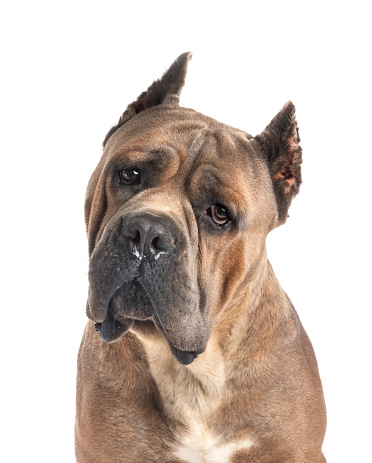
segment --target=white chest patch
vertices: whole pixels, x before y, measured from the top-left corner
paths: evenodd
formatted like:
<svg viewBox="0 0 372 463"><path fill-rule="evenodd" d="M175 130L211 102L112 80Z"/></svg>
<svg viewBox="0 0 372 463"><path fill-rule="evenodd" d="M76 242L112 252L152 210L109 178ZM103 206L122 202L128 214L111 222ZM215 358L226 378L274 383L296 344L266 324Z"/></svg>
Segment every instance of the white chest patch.
<svg viewBox="0 0 372 463"><path fill-rule="evenodd" d="M186 367L176 361L163 337L140 337L146 351L151 373L156 382L163 401L164 409L167 415L183 425L175 433L176 442L173 446L173 453L176 458L186 463L230 463L232 456L236 451L249 449L254 443L248 439L225 442L222 436L214 435L207 424L210 417L218 407L223 395L225 384L225 363L217 341L211 338L204 353L199 356L193 363Z"/></svg>
<svg viewBox="0 0 372 463"><path fill-rule="evenodd" d="M206 432L199 426L195 423L187 434L184 435L182 440L179 445L175 447L175 451L174 455L185 462L190 463L229 463L231 458L236 451L241 450L248 450L253 444L252 440L247 439L224 444L219 444L219 439Z"/></svg>

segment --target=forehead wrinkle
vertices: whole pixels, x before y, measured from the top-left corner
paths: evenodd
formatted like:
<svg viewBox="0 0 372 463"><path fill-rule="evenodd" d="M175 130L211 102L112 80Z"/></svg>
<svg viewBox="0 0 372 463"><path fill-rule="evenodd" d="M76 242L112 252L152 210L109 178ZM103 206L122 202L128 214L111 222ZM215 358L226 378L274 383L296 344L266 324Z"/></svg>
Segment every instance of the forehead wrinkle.
<svg viewBox="0 0 372 463"><path fill-rule="evenodd" d="M186 159L182 167L184 180L184 184L186 189L191 185L194 175L196 171L200 165L204 165L206 161L204 156L205 152L210 153L215 150L206 148L206 146L210 144L211 140L210 134L211 132L208 128L204 128L206 129L201 130L198 135L194 138L188 150L188 154Z"/></svg>
<svg viewBox="0 0 372 463"><path fill-rule="evenodd" d="M142 146L133 146L123 151L120 151L113 156L114 159L123 159L131 161L134 161L138 159L142 161L147 162L155 160L158 158L167 158L170 162L172 158L176 159L177 155L176 150L170 146L165 146L164 145L147 149Z"/></svg>
<svg viewBox="0 0 372 463"><path fill-rule="evenodd" d="M253 199L250 193L249 184L255 184L257 174L254 159L250 159L249 140L246 133L240 132L231 134L222 128L214 129L207 132L204 138L204 142L194 157L192 168L188 173L186 187L191 195L199 196L204 193L209 195L211 200L223 201L224 200L234 207L238 213L246 213Z"/></svg>
<svg viewBox="0 0 372 463"><path fill-rule="evenodd" d="M253 186L253 190L257 189L261 180L263 174L266 169L266 165L257 154L251 144L252 136L241 131L235 132L228 131L224 128L217 128L212 133L215 143L216 149L209 152L210 158L208 164L214 167L218 174L214 174L217 179L221 184L234 185L239 183L246 186L247 194L252 190L249 186ZM219 162L213 162L213 158L218 159ZM223 164L224 169L220 169ZM232 179L237 181L232 183Z"/></svg>
<svg viewBox="0 0 372 463"><path fill-rule="evenodd" d="M203 178L202 184L198 183L196 184L199 191L203 191L209 193L211 199L228 201L230 205L232 205L236 208L237 212L244 212L248 206L249 201L246 192L248 188L243 191L235 187L235 183L243 184L240 182L235 182L230 179L226 181L220 174L221 172L220 166L216 166L212 164L207 165L200 165L195 174L195 181L199 178ZM233 178L236 179L236 173L234 173Z"/></svg>
<svg viewBox="0 0 372 463"><path fill-rule="evenodd" d="M189 174L193 176L199 174L199 170L204 171L200 174L205 181L205 177L212 177L218 185L224 185L231 182L225 182L223 178L222 162L224 161L228 163L229 168L231 159L227 158L225 154L229 151L227 155L231 155L236 150L235 143L231 136L226 136L223 129L214 129L208 131L205 135L203 142L198 151L195 153L193 161L193 167ZM223 150L223 145L225 141L228 141L229 146L229 150ZM233 174L238 174L238 171Z"/></svg>
<svg viewBox="0 0 372 463"><path fill-rule="evenodd" d="M199 133L195 136L190 144L187 148L187 155L182 165L182 169L186 171L191 170L193 165L195 161L200 155L203 149L203 147L206 141L205 134L205 130L199 131Z"/></svg>
<svg viewBox="0 0 372 463"><path fill-rule="evenodd" d="M183 149L183 157L179 151L180 156L181 155L178 169L177 174L178 179L177 183L181 188L183 192L186 188L187 189L193 175L195 160L199 157L205 142L205 130L198 130L198 132L192 140L189 146L185 145L179 150Z"/></svg>

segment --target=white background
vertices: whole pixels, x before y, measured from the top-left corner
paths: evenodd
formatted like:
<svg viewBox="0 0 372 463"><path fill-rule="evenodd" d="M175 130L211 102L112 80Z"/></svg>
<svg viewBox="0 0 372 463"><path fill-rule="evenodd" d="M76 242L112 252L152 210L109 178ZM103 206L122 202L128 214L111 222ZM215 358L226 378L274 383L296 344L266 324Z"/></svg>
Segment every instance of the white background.
<svg viewBox="0 0 372 463"><path fill-rule="evenodd" d="M268 254L281 284L294 303L316 351L328 409L328 428L323 450L329 463L372 462L370 446L371 426L371 208L370 180L372 175L371 122L371 24L366 2L213 1L157 2L34 1L7 2L0 13L1 49L1 283L1 417L3 422L1 461L74 462L73 440L76 357L85 321L85 304L87 292L87 249L83 216L84 193L88 179L100 156L102 139L126 107L161 74L181 52L194 52L180 103L255 135L262 131L289 98L296 104L303 150L303 186L290 211L290 220L268 238Z"/></svg>

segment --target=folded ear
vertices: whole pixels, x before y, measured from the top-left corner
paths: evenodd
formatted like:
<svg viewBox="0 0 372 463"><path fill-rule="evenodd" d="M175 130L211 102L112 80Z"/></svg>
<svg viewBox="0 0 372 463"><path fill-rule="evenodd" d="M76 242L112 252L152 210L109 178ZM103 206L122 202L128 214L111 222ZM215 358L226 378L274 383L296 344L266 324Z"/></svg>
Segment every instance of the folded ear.
<svg viewBox="0 0 372 463"><path fill-rule="evenodd" d="M301 175L302 150L299 144L300 140L298 129L295 117L295 107L292 102L288 101L263 132L255 137L259 143L269 166L278 208L278 225L283 224L288 216L288 210L292 200L296 195L302 182Z"/></svg>
<svg viewBox="0 0 372 463"><path fill-rule="evenodd" d="M159 105L167 105L178 106L181 91L184 85L187 71L188 63L192 56L191 52L187 52L180 55L159 80L154 81L152 85L144 92L139 96L137 100L128 105L128 106L121 116L117 125L111 128L105 138L103 145L104 146L113 133L126 122L137 114L151 107Z"/></svg>

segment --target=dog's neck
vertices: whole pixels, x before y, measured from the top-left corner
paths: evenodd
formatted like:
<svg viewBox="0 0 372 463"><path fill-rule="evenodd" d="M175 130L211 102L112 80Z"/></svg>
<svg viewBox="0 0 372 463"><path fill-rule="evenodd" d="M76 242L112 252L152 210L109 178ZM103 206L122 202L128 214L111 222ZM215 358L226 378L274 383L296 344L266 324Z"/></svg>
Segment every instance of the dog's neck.
<svg viewBox="0 0 372 463"><path fill-rule="evenodd" d="M151 373L158 387L166 413L174 419L180 422L187 421L188 416L193 419L201 417L209 410L213 410L218 404L225 382L225 362L217 340L212 336L204 353L190 365L186 366L179 364L172 354L167 343L162 336L156 337L143 336L137 333L145 349Z"/></svg>
<svg viewBox="0 0 372 463"><path fill-rule="evenodd" d="M139 330L133 330L143 344L147 357L151 373L158 387L166 412L179 422L198 419L202 420L217 408L224 393L228 381L237 370L243 368L254 368L255 364L262 362L264 355L268 356L274 348L278 326L286 315L282 307L287 307L290 314L289 303L284 292L281 288L265 255L257 267L254 278L240 294L234 299L234 303L229 305L229 309L221 316L214 328L206 349L193 363L187 366L179 364L172 354L166 341L156 330L146 332ZM254 357L258 351L261 358ZM255 349L258 344L261 349Z"/></svg>
<svg viewBox="0 0 372 463"><path fill-rule="evenodd" d="M235 299L222 314L213 332L218 333L219 342L225 358L229 359L229 364L234 369L237 358L245 358L247 365L252 366L255 361L254 354L256 345L261 356L269 355L274 346L279 325L292 316L292 311L290 302L280 285L268 260L265 252L262 259L258 264L253 278L242 288L238 290Z"/></svg>

